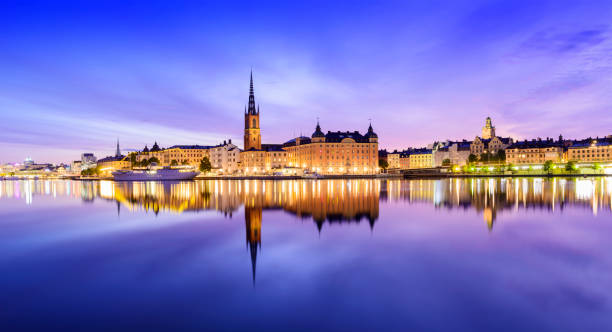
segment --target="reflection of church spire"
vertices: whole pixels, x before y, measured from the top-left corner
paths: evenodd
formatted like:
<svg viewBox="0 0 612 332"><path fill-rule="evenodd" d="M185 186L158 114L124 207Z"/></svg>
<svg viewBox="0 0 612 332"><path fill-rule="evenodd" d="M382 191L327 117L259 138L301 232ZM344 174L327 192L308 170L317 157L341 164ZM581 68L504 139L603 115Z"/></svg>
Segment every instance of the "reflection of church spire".
<svg viewBox="0 0 612 332"><path fill-rule="evenodd" d="M246 237L246 241L247 247L250 251L252 267L252 272L253 284L255 284L256 276L256 269L257 251L258 247L261 248L261 230L262 208L249 207L245 206L245 215Z"/></svg>

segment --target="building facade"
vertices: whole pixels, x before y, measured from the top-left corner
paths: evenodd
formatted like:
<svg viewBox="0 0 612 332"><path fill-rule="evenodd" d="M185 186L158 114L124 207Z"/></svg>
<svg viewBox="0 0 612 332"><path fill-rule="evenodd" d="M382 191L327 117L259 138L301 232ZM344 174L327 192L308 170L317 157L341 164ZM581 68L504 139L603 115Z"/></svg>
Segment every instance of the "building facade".
<svg viewBox="0 0 612 332"><path fill-rule="evenodd" d="M486 120L485 125L482 129L482 136L480 136L484 139L491 139L496 136L495 131L495 127L492 125L492 121L490 117L487 117Z"/></svg>
<svg viewBox="0 0 612 332"><path fill-rule="evenodd" d="M612 161L612 135L604 138L588 139L573 142L567 149L567 160L589 162L605 162Z"/></svg>
<svg viewBox="0 0 612 332"><path fill-rule="evenodd" d="M300 168L306 171L321 174L374 174L378 172L378 137L371 125L364 136L357 131L351 132L331 132L323 133L318 122L312 137L298 137L285 143L284 148L288 153L288 166Z"/></svg>
<svg viewBox="0 0 612 332"><path fill-rule="evenodd" d="M240 149L236 145L232 144L231 138L229 141L225 141L221 144L214 146L209 149L209 157L213 171L217 173L230 174L236 173L239 169L240 163Z"/></svg>
<svg viewBox="0 0 612 332"><path fill-rule="evenodd" d="M449 141L447 142L443 142L442 146L438 148L433 150L434 167L438 167L443 165L444 160L448 159L451 165L457 165L462 166L467 164L471 153L470 149L472 142L464 140L463 141L453 142Z"/></svg>
<svg viewBox="0 0 612 332"><path fill-rule="evenodd" d="M419 149L414 149L409 152L409 168L413 169L418 168L430 168L434 167L433 150L424 148Z"/></svg>
<svg viewBox="0 0 612 332"><path fill-rule="evenodd" d="M564 151L563 142L557 141L553 141L552 139L544 140L534 140L530 141L521 141L511 144L506 150L506 163L511 164L542 164L547 161L558 162L564 162Z"/></svg>
<svg viewBox="0 0 612 332"><path fill-rule="evenodd" d="M174 164L181 165L189 165L194 167L198 167L202 159L206 157L210 159L209 155L209 151L212 147L211 146L193 145L175 145L165 149L159 148L157 141L150 150L147 147L135 157L137 161L148 160L154 157L159 160L159 166L170 166Z"/></svg>

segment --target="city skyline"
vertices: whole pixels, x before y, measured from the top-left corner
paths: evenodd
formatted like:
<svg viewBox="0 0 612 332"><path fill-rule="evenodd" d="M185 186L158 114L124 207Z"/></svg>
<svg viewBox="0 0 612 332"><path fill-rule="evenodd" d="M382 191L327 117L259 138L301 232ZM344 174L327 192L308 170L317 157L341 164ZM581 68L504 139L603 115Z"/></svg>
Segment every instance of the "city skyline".
<svg viewBox="0 0 612 332"><path fill-rule="evenodd" d="M70 162L84 152L93 152L100 157L113 154L117 137L124 151L139 149L156 141L162 146L181 144L215 145L229 139L241 143L243 108L247 101L249 71L253 68L257 101L262 111L262 143L282 143L300 134L311 135L318 119L327 130L351 129L366 132L370 117L380 138L380 148L389 150L425 145L436 140L474 138L486 117L491 115L499 135L522 139L563 135L569 139L609 135L612 121L607 115L612 96L609 92L611 64L608 18L612 12L612 4L601 2L599 6L557 2L535 4L526 2L490 3L459 2L440 8L429 4L352 6L348 2L328 4L325 11L299 4L203 4L199 6L151 4L115 8L112 4L4 5L6 16L0 25L7 34L0 42L6 52L0 66L0 145L0 163L23 161L27 156L39 161ZM121 20L128 14L133 20Z"/></svg>

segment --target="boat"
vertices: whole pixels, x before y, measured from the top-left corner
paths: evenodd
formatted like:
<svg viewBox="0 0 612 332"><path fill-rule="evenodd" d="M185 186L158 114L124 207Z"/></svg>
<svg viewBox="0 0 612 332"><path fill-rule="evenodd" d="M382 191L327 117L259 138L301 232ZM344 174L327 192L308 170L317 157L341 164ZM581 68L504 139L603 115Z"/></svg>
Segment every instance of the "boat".
<svg viewBox="0 0 612 332"><path fill-rule="evenodd" d="M178 168L165 167L157 169L151 168L139 170L125 171L116 171L112 173L114 180L119 181L151 181L190 180L196 177L200 173L190 168Z"/></svg>

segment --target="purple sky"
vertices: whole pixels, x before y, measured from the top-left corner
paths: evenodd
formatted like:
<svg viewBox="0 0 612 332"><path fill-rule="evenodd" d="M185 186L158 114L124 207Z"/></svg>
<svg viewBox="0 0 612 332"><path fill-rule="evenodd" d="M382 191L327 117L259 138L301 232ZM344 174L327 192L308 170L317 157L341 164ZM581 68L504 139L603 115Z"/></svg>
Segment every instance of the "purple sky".
<svg viewBox="0 0 612 332"><path fill-rule="evenodd" d="M519 139L563 135L569 138L612 135L612 46L611 31L612 3L608 1L581 3L574 1L455 1L445 4L432 2L378 2L367 5L354 2L233 2L169 2L163 3L128 1L42 3L3 1L0 5L0 147L0 163L22 161L27 155L38 161L60 162L78 159L81 152L94 152L99 158L112 154L118 137L123 148L142 148L156 140L163 146L178 144L216 144L228 138L242 146L243 108L247 102L249 69L253 67L256 99L261 108L262 142L279 144L301 133L311 135L319 116L323 130L366 130L370 117L382 148L391 149L425 145L435 140L472 138L479 134L486 116L491 116L499 134Z"/></svg>

